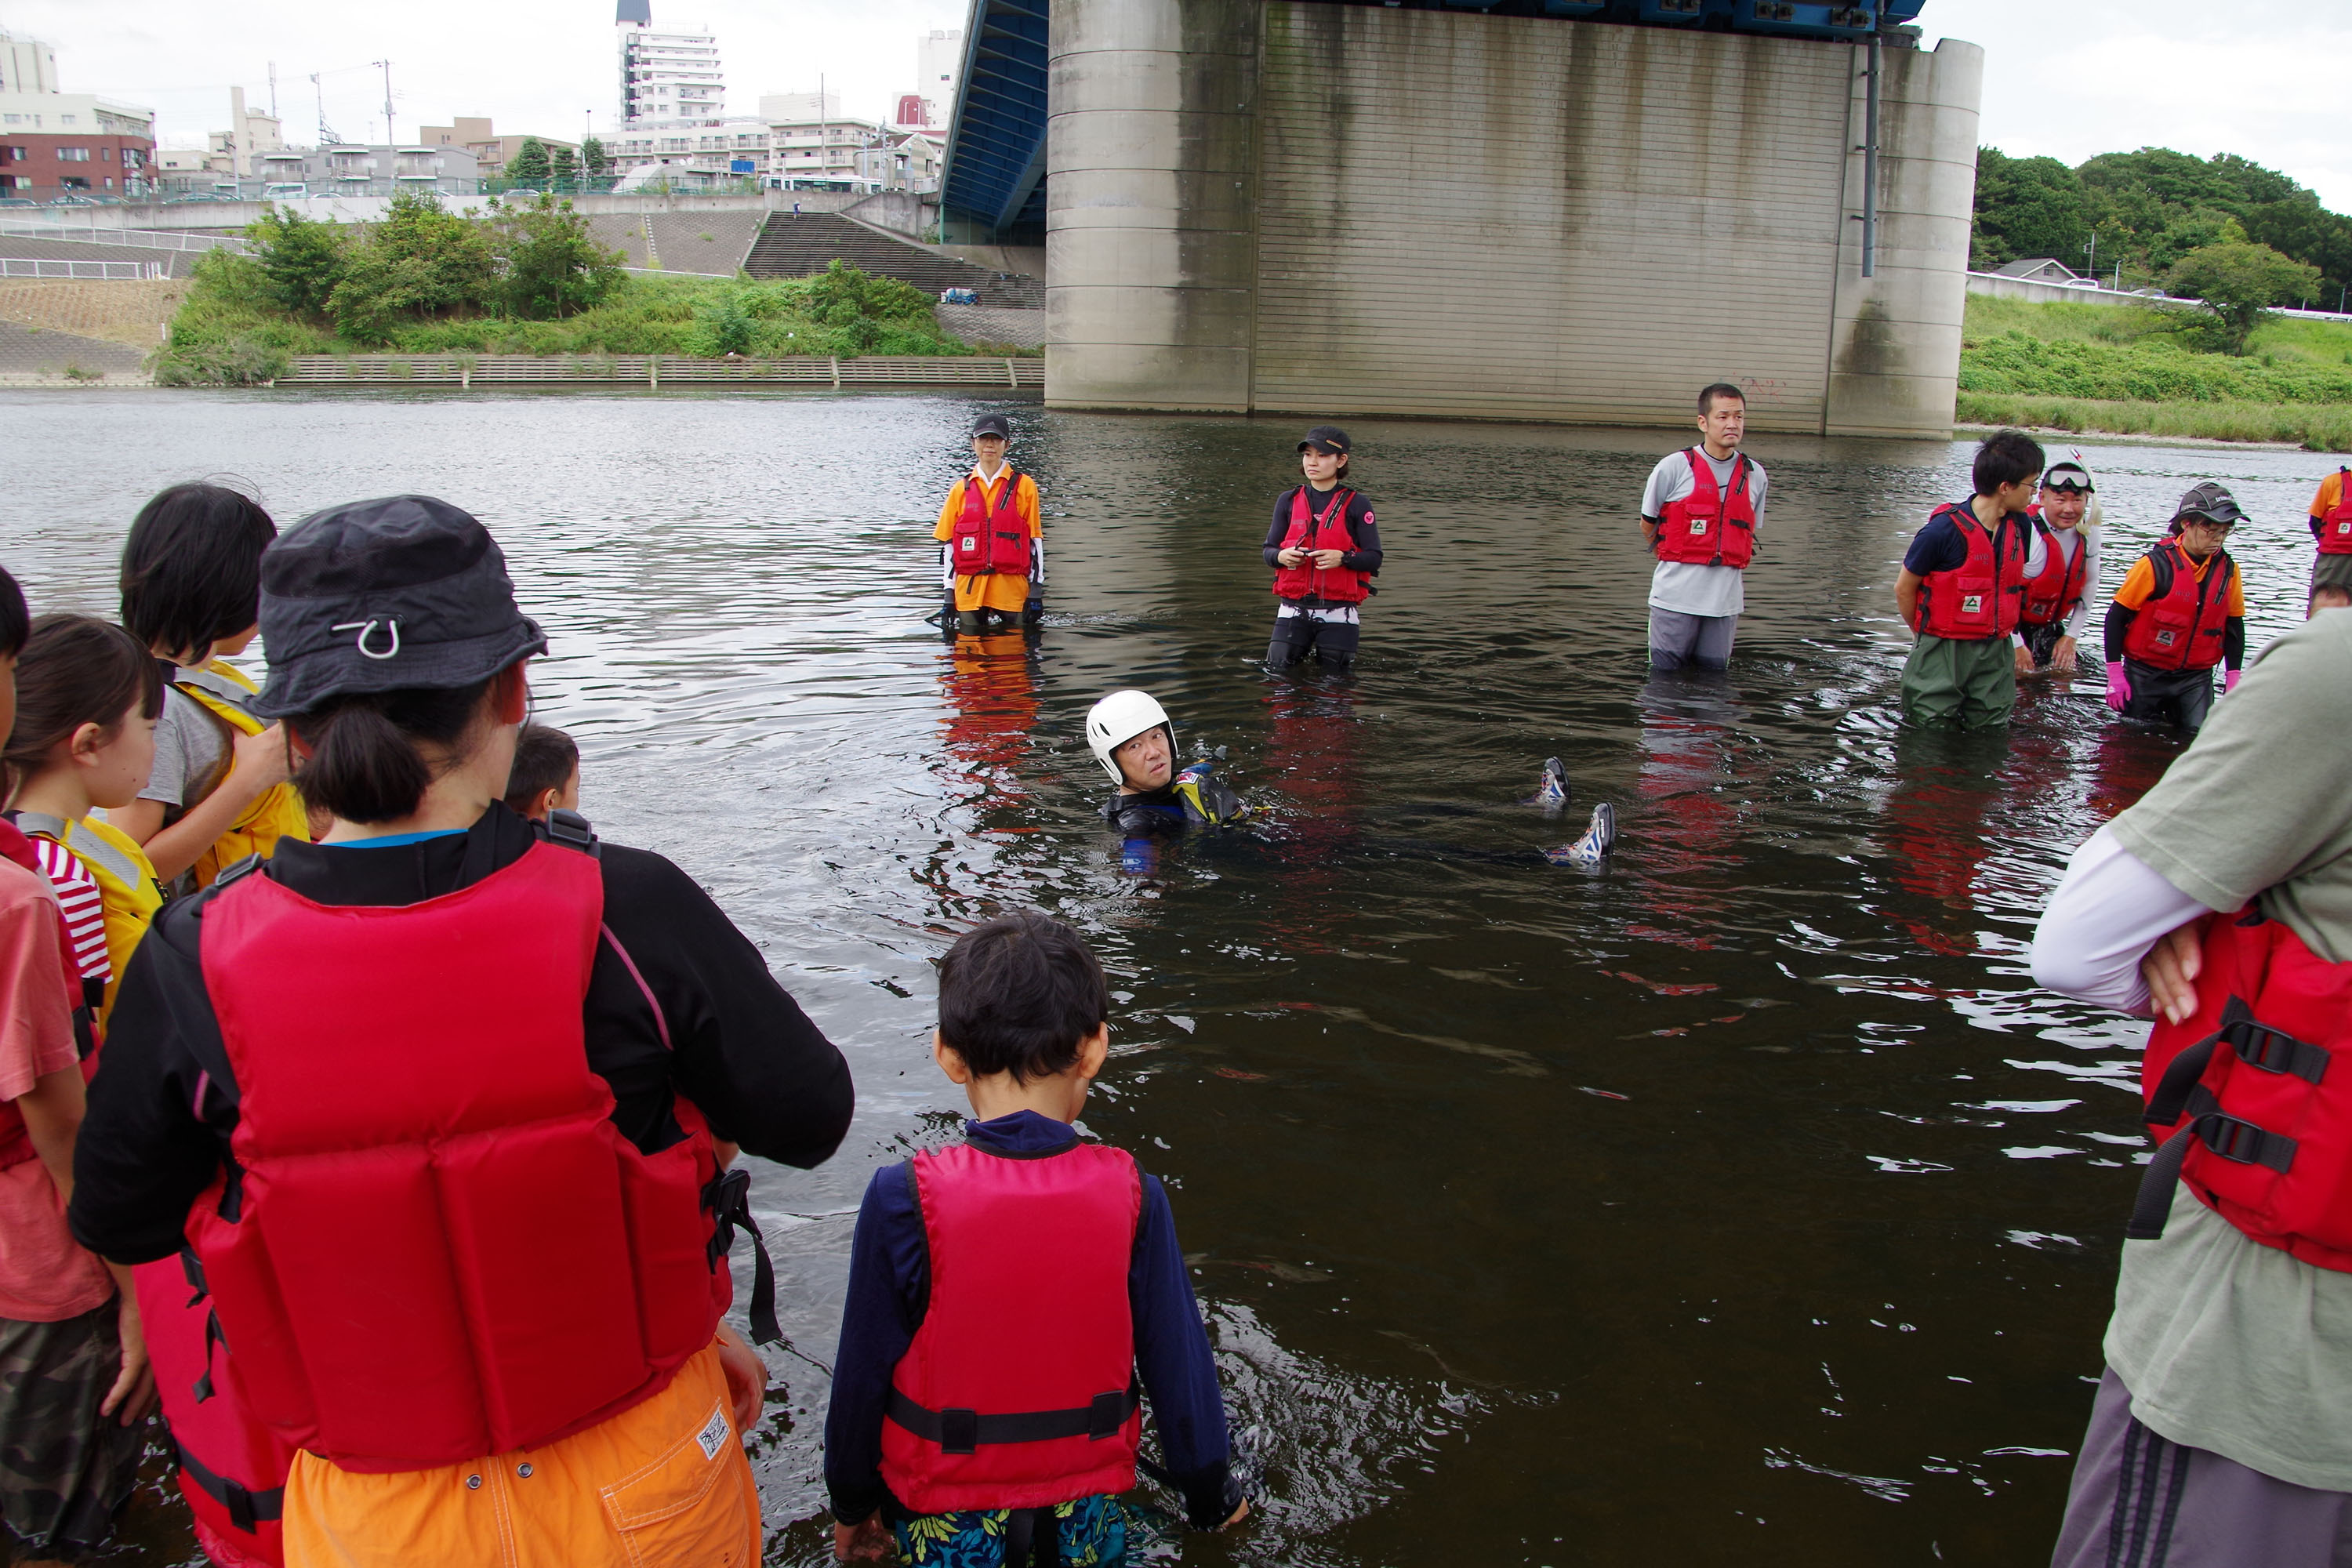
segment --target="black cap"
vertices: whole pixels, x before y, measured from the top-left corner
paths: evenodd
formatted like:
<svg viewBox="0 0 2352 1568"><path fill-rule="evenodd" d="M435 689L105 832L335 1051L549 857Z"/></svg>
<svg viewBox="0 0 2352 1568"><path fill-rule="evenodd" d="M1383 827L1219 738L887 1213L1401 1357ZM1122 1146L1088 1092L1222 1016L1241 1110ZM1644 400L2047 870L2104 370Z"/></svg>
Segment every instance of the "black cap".
<svg viewBox="0 0 2352 1568"><path fill-rule="evenodd" d="M2095 489L2086 469L2078 462L2062 461L2052 465L2042 474L2042 488L2059 490L2076 490L2093 493Z"/></svg>
<svg viewBox="0 0 2352 1568"><path fill-rule="evenodd" d="M993 436L1009 440L1011 433L1008 421L1004 416L997 414L988 414L979 416L973 423L971 433L972 437Z"/></svg>
<svg viewBox="0 0 2352 1568"><path fill-rule="evenodd" d="M1345 432L1338 427L1327 425L1315 426L1307 431L1297 449L1303 452L1310 447L1328 455L1347 455L1350 450L1350 442Z"/></svg>
<svg viewBox="0 0 2352 1568"><path fill-rule="evenodd" d="M2173 519L2175 522L2192 518L2225 526L2234 526L2247 520L2227 488L2215 481L2206 481L2192 488L2182 495Z"/></svg>
<svg viewBox="0 0 2352 1568"><path fill-rule="evenodd" d="M542 629L519 611L500 549L476 518L446 501L413 494L348 503L314 513L274 541L262 556L259 621L270 664L268 679L252 709L266 719L310 712L334 697L408 689L448 689L478 682L548 646Z"/></svg>

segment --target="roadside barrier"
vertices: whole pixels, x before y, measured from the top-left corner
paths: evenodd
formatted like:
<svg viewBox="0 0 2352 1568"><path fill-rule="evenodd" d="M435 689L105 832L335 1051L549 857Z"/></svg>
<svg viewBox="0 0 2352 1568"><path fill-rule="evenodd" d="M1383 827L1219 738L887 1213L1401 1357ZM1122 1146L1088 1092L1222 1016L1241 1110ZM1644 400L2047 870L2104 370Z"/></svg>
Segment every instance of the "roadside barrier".
<svg viewBox="0 0 2352 1568"><path fill-rule="evenodd" d="M807 356L771 360L696 358L685 356L514 356L444 354L362 356L299 356L274 384L435 385L549 384L787 384L845 386L926 384L1043 388L1043 359L909 356L868 356L845 359Z"/></svg>

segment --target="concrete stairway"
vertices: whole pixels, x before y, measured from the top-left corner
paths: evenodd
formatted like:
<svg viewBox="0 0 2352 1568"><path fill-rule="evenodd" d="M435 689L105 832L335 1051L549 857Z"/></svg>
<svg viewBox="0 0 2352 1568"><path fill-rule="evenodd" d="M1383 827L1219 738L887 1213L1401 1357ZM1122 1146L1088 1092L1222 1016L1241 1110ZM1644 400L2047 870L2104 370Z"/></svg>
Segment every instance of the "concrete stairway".
<svg viewBox="0 0 2352 1568"><path fill-rule="evenodd" d="M1045 300L1042 280L1024 275L1002 274L892 237L833 214L779 212L770 214L743 266L753 278L799 278L823 271L835 258L871 275L901 279L934 297L950 287L973 289L980 305L1003 309L1043 309Z"/></svg>

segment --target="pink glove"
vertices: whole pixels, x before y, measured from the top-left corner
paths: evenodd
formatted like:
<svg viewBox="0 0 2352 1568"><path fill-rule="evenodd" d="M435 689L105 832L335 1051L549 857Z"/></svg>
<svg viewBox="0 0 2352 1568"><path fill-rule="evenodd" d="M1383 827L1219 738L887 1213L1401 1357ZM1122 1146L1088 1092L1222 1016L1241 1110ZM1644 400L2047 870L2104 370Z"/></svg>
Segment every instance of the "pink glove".
<svg viewBox="0 0 2352 1568"><path fill-rule="evenodd" d="M2132 695L2124 662L2118 659L2108 664L2106 700L2111 709L2120 713L2125 710L2131 700Z"/></svg>
<svg viewBox="0 0 2352 1568"><path fill-rule="evenodd" d="M2241 669L2227 669L2224 674L2224 694L2233 691L2242 673Z"/></svg>

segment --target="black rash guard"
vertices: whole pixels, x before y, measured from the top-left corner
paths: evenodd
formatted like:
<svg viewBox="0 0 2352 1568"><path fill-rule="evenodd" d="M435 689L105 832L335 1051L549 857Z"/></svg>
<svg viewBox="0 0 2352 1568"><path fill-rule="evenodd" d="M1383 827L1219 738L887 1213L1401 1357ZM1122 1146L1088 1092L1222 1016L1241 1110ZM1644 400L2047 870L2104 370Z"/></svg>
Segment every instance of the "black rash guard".
<svg viewBox="0 0 2352 1568"><path fill-rule="evenodd" d="M1342 517L1355 548L1342 552L1342 568L1376 575L1381 569L1382 552L1371 503L1359 492L1350 496ZM1303 487L1292 487L1275 502L1271 524L1263 550L1264 562L1269 569L1281 570L1277 556L1291 526L1294 498ZM1331 492L1308 490L1309 508L1317 517L1329 505ZM1343 480L1339 488L1348 488Z"/></svg>
<svg viewBox="0 0 2352 1568"><path fill-rule="evenodd" d="M583 1008L587 1061L614 1094L614 1123L643 1151L659 1150L684 1136L672 1113L673 1089L702 1110L714 1134L763 1157L806 1169L829 1158L846 1131L855 1100L846 1061L772 977L760 953L690 878L661 856L607 843L601 851L605 921L662 1007L675 1050L666 1048L646 997L610 943L599 941ZM199 952L204 914L219 887L167 905L127 966L77 1144L69 1226L81 1245L116 1262L137 1265L179 1250L188 1211L219 1171L237 1121L239 1097L203 977ZM470 830L402 846L355 848L284 841L259 873L322 905L403 907L466 888L520 858L538 839L531 823L495 804ZM200 1121L192 1111L203 1075L210 1074Z"/></svg>

